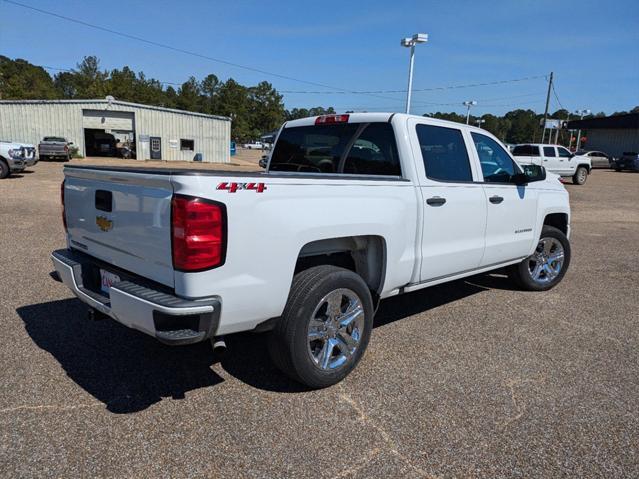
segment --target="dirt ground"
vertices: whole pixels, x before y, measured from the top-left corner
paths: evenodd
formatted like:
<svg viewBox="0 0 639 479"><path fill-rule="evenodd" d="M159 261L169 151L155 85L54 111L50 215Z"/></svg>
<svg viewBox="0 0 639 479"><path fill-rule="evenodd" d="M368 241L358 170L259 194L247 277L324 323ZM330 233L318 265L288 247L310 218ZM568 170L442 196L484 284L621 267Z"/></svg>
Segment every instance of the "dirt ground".
<svg viewBox="0 0 639 479"><path fill-rule="evenodd" d="M309 391L283 377L269 361L263 335L247 334L228 337L229 354L220 361L206 344L172 348L110 320L88 321L86 306L51 276L50 252L65 246L59 202L63 163L40 163L23 174L0 181L0 381L0 477L311 477L315 478L534 477L639 478L639 174L596 170L583 187L567 184L572 206L572 263L563 282L548 293L518 292L502 274L482 275L385 300L378 311L369 348L357 369L341 384L321 391ZM269 246L256 238L256 246L268 253Z"/></svg>

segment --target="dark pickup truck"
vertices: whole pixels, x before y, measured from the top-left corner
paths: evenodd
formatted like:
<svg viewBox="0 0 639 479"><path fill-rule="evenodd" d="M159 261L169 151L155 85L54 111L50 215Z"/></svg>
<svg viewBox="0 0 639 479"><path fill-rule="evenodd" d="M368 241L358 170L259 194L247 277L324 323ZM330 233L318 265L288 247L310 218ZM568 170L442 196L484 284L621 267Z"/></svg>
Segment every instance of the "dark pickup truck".
<svg viewBox="0 0 639 479"><path fill-rule="evenodd" d="M622 156L619 158L614 159L611 163L611 167L616 171L627 170L635 171L639 171L639 153L635 152L624 152Z"/></svg>
<svg viewBox="0 0 639 479"><path fill-rule="evenodd" d="M71 157L69 146L73 144L62 137L55 137L51 136L49 137L44 137L42 141L39 143L38 148L39 156L40 160L53 159L61 159L67 162Z"/></svg>

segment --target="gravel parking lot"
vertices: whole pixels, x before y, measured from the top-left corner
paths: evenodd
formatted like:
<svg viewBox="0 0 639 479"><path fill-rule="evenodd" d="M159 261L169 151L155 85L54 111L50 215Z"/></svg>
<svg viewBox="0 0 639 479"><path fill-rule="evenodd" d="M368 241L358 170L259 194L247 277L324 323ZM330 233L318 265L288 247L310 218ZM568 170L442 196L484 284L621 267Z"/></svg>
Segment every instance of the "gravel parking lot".
<svg viewBox="0 0 639 479"><path fill-rule="evenodd" d="M383 301L377 316L371 343L362 363L343 383L323 391L306 391L281 376L270 364L262 336L247 334L229 338L230 354L219 362L206 344L172 349L112 321L87 321L86 308L51 276L50 251L64 246L59 200L62 163L40 163L29 171L0 182L0 319L3 333L0 345L0 477L128 476L295 477L635 477L639 474L639 174L596 170L583 187L567 185L571 195L573 260L567 276L558 287L544 294L515 291L502 275L484 275Z"/></svg>

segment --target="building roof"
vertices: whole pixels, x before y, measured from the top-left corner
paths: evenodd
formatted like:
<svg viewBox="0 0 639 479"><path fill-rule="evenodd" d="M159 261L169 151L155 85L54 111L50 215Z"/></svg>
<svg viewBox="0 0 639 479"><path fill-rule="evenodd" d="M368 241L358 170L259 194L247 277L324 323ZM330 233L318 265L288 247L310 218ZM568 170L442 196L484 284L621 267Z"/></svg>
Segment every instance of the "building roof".
<svg viewBox="0 0 639 479"><path fill-rule="evenodd" d="M122 101L113 99L110 104L131 107L147 109L166 112L181 114L192 116L196 116L227 121L231 121L231 118L223 116L206 114L195 112L157 106ZM55 100L0 100L0 105L5 104L93 104L98 103L109 104L109 99L57 99Z"/></svg>
<svg viewBox="0 0 639 479"><path fill-rule="evenodd" d="M628 114L618 115L613 116L576 120L568 122L568 129L639 129L639 113L632 113Z"/></svg>

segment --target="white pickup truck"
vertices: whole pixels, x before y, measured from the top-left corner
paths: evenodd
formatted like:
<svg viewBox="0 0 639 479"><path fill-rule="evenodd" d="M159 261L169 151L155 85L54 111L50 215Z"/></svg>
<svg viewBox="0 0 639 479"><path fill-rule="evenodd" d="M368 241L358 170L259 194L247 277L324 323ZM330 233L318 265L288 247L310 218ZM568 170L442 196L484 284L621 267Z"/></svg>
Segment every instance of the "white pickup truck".
<svg viewBox="0 0 639 479"><path fill-rule="evenodd" d="M470 126L406 114L360 113L313 117L288 122L281 128L265 172L246 173L182 169L139 169L66 166L62 192L68 249L54 251L51 258L62 281L83 301L96 311L169 344L187 344L242 331L268 332L269 349L275 364L291 377L311 387L326 387L344 378L359 362L370 338L377 303L381 299L504 267L524 290L547 290L560 282L570 263L570 213L568 193L558 179L536 164L521 168L499 141L486 131Z"/></svg>
<svg viewBox="0 0 639 479"><path fill-rule="evenodd" d="M545 167L547 171L560 175L562 177L571 177L574 184L581 185L585 184L588 176L592 169L591 160L588 156L582 155L576 155L572 153L566 148L560 145L536 144L523 144L514 146L512 153L519 164L532 164L541 165Z"/></svg>

